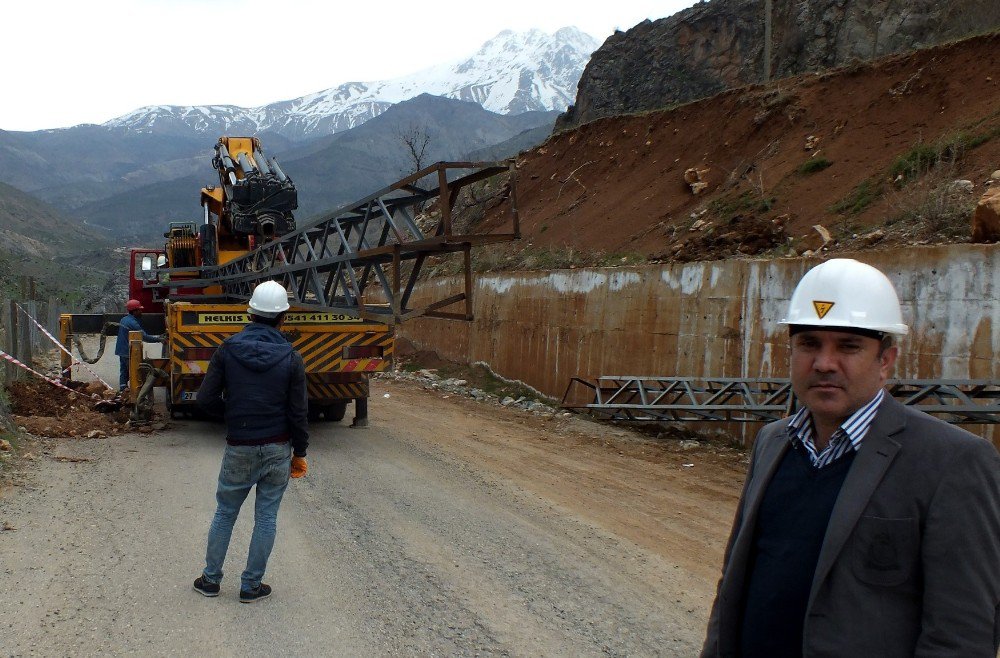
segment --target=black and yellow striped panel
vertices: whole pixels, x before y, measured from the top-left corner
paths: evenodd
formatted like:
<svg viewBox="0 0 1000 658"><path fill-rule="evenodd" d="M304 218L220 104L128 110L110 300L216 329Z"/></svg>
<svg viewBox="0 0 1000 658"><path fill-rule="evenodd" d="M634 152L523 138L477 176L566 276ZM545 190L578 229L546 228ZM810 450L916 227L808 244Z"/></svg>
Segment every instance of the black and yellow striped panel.
<svg viewBox="0 0 1000 658"><path fill-rule="evenodd" d="M329 401L341 399L349 399L366 398L369 394L369 386L367 380L361 382L336 384L319 382L309 379L307 383L308 398L311 400L324 401Z"/></svg>
<svg viewBox="0 0 1000 658"><path fill-rule="evenodd" d="M172 347L179 348L208 347L218 347L227 338L233 334L226 333L204 332L175 332L170 335L170 342Z"/></svg>
<svg viewBox="0 0 1000 658"><path fill-rule="evenodd" d="M295 338L292 343L294 348L301 354L305 363L307 373L320 372L342 372L346 371L369 372L385 371L390 367L393 349L393 334L382 332L375 333L331 332L303 334ZM382 346L382 358L344 360L343 355L344 346ZM357 362L365 361L364 367L358 367Z"/></svg>
<svg viewBox="0 0 1000 658"><path fill-rule="evenodd" d="M205 348L217 348L231 334L213 333L182 333L178 332L169 335L169 344L170 366L171 371L176 374L202 374L208 369L209 359L201 359L193 360L185 357L184 351L188 349Z"/></svg>

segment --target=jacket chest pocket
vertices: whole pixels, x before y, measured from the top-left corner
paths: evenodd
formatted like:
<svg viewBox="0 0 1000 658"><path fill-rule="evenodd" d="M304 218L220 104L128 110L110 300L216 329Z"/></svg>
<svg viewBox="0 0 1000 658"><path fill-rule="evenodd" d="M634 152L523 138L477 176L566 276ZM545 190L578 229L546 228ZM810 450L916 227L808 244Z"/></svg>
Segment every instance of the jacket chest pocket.
<svg viewBox="0 0 1000 658"><path fill-rule="evenodd" d="M919 558L919 530L917 518L885 518L862 516L856 526L852 546L853 571L857 578L863 582L878 586L897 586L913 577Z"/></svg>

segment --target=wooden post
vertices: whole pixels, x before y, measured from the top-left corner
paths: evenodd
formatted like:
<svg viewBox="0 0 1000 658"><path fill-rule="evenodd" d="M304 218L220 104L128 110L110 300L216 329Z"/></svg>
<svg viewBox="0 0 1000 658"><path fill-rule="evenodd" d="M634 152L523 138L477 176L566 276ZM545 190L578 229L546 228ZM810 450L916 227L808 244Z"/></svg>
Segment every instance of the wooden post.
<svg viewBox="0 0 1000 658"><path fill-rule="evenodd" d="M33 366L33 352L32 337L34 326L25 314L15 307L14 311L18 315L17 319L18 325L18 345L19 353L16 357L25 364L29 366ZM30 313L30 309L24 307L30 303L25 301L21 305L24 310Z"/></svg>
<svg viewBox="0 0 1000 658"><path fill-rule="evenodd" d="M18 342L19 334L16 302L12 300L8 304L6 310L6 339L5 351L11 356L15 358L19 358ZM6 374L5 381L10 382L19 379L21 372L19 368L8 362L4 365Z"/></svg>

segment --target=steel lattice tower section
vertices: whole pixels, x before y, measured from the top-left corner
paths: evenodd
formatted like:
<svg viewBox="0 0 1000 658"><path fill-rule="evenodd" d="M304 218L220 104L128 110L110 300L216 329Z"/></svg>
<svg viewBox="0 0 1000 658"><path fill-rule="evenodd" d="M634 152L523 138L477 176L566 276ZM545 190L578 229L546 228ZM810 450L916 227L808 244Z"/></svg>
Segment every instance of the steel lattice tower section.
<svg viewBox="0 0 1000 658"><path fill-rule="evenodd" d="M335 210L236 259L215 267L163 269L166 274L197 271L199 277L156 284L171 287L171 300L242 302L249 299L256 284L271 279L283 283L291 294L291 305L339 313L390 324L418 316L472 319L472 247L520 238L516 193L516 172L513 162L438 162L362 199ZM411 305L411 297L427 258L458 253L463 255L464 291L417 307ZM498 233L456 233L453 214L460 192L490 178L497 189L491 196L474 202L490 209L505 204L508 219ZM222 295L182 294L179 289L204 288L221 285ZM440 310L464 301L464 312Z"/></svg>

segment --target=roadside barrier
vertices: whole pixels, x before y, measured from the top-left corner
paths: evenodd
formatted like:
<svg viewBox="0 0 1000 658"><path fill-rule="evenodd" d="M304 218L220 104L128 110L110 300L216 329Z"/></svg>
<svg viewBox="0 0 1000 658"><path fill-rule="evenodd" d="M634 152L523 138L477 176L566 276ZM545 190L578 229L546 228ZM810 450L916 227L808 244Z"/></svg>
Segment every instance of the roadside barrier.
<svg viewBox="0 0 1000 658"><path fill-rule="evenodd" d="M113 390L111 386L83 361L73 359L71 352L64 346L44 327L23 308L15 302L15 304L20 311L34 323L36 327L56 345L61 350L71 357L71 363L69 367L63 371L63 375L67 372L75 365L81 365L108 389Z"/></svg>
<svg viewBox="0 0 1000 658"><path fill-rule="evenodd" d="M16 366L21 368L55 386L59 388L84 397L89 397L78 391L74 390L64 385L57 380L49 377L35 370L2 350L0 350L0 357ZM90 396L93 399L101 399L99 395L94 394Z"/></svg>

